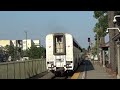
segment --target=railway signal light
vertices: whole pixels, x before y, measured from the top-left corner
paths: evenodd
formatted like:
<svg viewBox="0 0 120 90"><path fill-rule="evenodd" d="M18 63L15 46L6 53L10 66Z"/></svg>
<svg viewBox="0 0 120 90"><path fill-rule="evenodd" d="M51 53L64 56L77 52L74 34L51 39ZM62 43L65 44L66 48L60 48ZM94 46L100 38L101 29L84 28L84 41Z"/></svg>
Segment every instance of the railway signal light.
<svg viewBox="0 0 120 90"><path fill-rule="evenodd" d="M90 38L88 38L88 42L90 42Z"/></svg>

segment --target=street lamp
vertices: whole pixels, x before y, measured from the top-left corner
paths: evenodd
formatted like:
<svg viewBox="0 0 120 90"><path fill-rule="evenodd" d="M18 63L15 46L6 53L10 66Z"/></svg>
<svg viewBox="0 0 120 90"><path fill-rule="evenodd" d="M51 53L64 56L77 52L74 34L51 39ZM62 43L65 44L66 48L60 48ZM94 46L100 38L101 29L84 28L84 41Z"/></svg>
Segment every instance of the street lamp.
<svg viewBox="0 0 120 90"><path fill-rule="evenodd" d="M119 17L120 19L120 15L115 15L117 16L114 16L113 22L116 23L118 21L115 19Z"/></svg>
<svg viewBox="0 0 120 90"><path fill-rule="evenodd" d="M109 32L109 30L117 29L120 33L120 29L118 28L107 28L106 32Z"/></svg>
<svg viewBox="0 0 120 90"><path fill-rule="evenodd" d="M24 31L26 35L26 56L27 54L27 31Z"/></svg>

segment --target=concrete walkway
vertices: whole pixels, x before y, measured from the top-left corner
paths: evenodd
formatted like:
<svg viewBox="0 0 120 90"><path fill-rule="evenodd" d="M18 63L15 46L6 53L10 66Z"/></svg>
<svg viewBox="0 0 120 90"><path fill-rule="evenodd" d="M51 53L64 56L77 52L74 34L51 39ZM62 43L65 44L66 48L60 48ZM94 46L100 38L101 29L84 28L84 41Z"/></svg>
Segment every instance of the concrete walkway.
<svg viewBox="0 0 120 90"><path fill-rule="evenodd" d="M84 75L80 75L78 79L82 79L82 76L84 76L86 80L87 79L116 79L116 78L106 72L106 68L101 66L97 63L93 63L89 60L85 60L85 72L84 70L85 76Z"/></svg>

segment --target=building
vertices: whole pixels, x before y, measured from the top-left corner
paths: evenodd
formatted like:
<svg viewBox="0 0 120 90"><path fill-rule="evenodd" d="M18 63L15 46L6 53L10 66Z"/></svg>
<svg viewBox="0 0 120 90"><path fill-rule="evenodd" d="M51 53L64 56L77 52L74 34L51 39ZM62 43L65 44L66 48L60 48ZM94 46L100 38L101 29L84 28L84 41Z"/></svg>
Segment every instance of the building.
<svg viewBox="0 0 120 90"><path fill-rule="evenodd" d="M23 40L12 40L12 42L15 48L16 47L21 47L22 49L23 45Z"/></svg>
<svg viewBox="0 0 120 90"><path fill-rule="evenodd" d="M36 47L40 47L40 40L33 40L33 42Z"/></svg>
<svg viewBox="0 0 120 90"><path fill-rule="evenodd" d="M0 46L5 47L7 45L13 45L12 40L0 40Z"/></svg>
<svg viewBox="0 0 120 90"><path fill-rule="evenodd" d="M12 40L13 45L16 46L16 40Z"/></svg>
<svg viewBox="0 0 120 90"><path fill-rule="evenodd" d="M26 40L25 38L23 41L23 50L29 49L33 44L34 46L33 40L29 39Z"/></svg>
<svg viewBox="0 0 120 90"><path fill-rule="evenodd" d="M109 37L110 35L109 40L109 50L110 56L109 54L110 60L109 59L110 65L109 63L111 71L116 77L117 74L117 78L119 78L120 80L120 30L115 29L118 28L120 29L120 11L108 11L108 20L109 32L108 30L109 34Z"/></svg>

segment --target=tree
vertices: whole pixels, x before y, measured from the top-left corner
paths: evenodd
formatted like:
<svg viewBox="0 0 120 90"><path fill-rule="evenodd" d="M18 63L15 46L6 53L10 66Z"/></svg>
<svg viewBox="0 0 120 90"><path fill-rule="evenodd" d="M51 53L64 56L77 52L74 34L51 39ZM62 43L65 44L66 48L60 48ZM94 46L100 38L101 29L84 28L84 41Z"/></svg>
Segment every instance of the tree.
<svg viewBox="0 0 120 90"><path fill-rule="evenodd" d="M105 42L104 38L107 33L106 34L106 30L108 27L108 16L107 11L94 11L94 16L98 21L95 26L93 31L97 34L99 39L100 39L101 42L100 42L102 45L106 43Z"/></svg>
<svg viewBox="0 0 120 90"><path fill-rule="evenodd" d="M43 47L37 47L33 45L34 46L30 46L32 47L26 51L28 52L26 52L28 57L32 59L45 58L45 48Z"/></svg>
<svg viewBox="0 0 120 90"><path fill-rule="evenodd" d="M16 57L17 53L16 55L16 48L15 47L10 45L6 45L4 48L4 50L7 55L12 57L12 59Z"/></svg>
<svg viewBox="0 0 120 90"><path fill-rule="evenodd" d="M41 53L41 57L45 58L46 56L46 49L44 47L40 47Z"/></svg>
<svg viewBox="0 0 120 90"><path fill-rule="evenodd" d="M98 21L95 25L94 29L92 30L97 34L95 35L96 41L97 46L96 44L97 50L97 56L98 54L98 50L100 49L98 49L100 45L104 45L105 43L105 38L104 38L107 33L106 34L106 30L108 27L108 16L107 11L94 11L94 13L93 17L97 19ZM96 50L96 49L95 48L95 50Z"/></svg>

